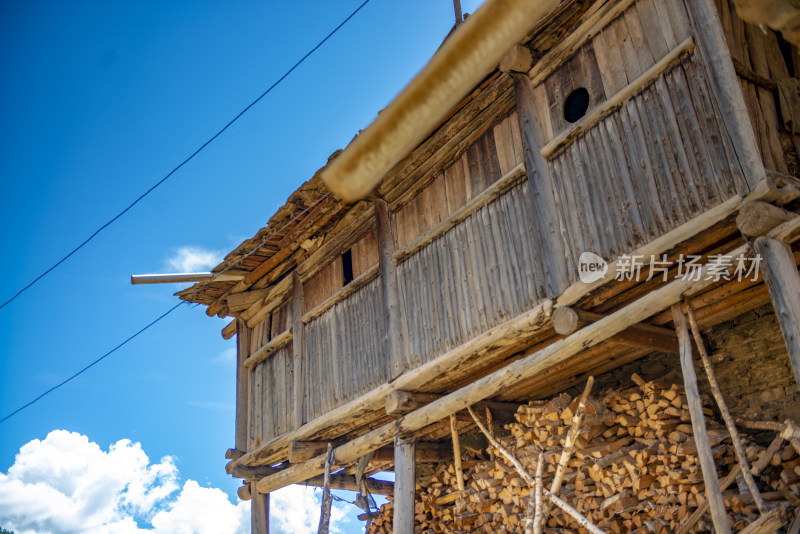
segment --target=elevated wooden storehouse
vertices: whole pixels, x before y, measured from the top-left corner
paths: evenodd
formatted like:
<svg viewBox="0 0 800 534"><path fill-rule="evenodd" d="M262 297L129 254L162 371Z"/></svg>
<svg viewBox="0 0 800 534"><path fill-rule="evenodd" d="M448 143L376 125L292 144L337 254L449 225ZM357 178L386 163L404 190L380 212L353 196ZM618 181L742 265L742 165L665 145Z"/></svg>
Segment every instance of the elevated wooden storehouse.
<svg viewBox="0 0 800 534"><path fill-rule="evenodd" d="M356 490L356 476L394 468L395 486L366 478L373 492L395 493L395 533L413 532L414 464L452 458L451 437L474 427L471 418L449 416L486 400L500 417L509 406L554 394L635 361L668 360L677 368L692 361L681 302L691 310L704 333L724 327L735 333L741 317L756 309L770 312L754 335L765 339L783 335L787 344L759 366L776 370L767 380L747 382L755 393L782 388L761 406L764 419L798 413L800 359L800 280L797 270L799 160L798 52L777 34L742 22L727 0L567 0L549 3L495 67L464 90L431 129L405 122L416 102L405 98L415 82L367 130L294 193L263 229L228 255L214 271L220 276L179 293L183 298L206 305L208 314L234 318L222 335L238 337L236 436L228 472L246 480L241 495L254 497L254 532L265 532L265 494L292 483L320 484L330 442L336 470L331 486ZM341 184L356 179L358 164L371 161L369 149L382 120L417 135L387 172L371 176L361 200ZM483 30L479 11L450 37ZM735 415L753 407L732 401ZM737 280L737 261L751 276ZM442 70L460 73L458 59ZM489 0L483 8L490 11L503 1ZM727 260L727 276L718 276Z"/></svg>

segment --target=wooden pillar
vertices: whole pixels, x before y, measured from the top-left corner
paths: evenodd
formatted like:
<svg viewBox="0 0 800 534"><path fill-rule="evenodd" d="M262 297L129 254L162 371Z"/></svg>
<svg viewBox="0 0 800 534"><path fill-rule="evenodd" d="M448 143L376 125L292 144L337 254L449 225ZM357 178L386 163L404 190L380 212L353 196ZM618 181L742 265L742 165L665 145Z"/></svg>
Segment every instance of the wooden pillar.
<svg viewBox="0 0 800 534"><path fill-rule="evenodd" d="M569 285L568 264L564 259L565 255L564 245L560 233L552 180L548 164L539 151L544 144L543 131L535 110L535 99L532 86L526 73L512 73L519 122L524 152L524 159L530 187L536 256L544 259L547 267L545 271L546 297L554 298L562 293Z"/></svg>
<svg viewBox="0 0 800 534"><path fill-rule="evenodd" d="M724 118L726 130L730 137L738 159L748 184L736 184L738 194L744 195L766 176L753 129L735 69L714 0L692 0L685 3L692 21L700 53L704 61L720 116Z"/></svg>
<svg viewBox="0 0 800 534"><path fill-rule="evenodd" d="M789 246L771 237L758 237L753 244L754 251L761 257L760 266L785 342L793 371L797 382L800 387L800 279L793 255Z"/></svg>
<svg viewBox="0 0 800 534"><path fill-rule="evenodd" d="M685 317L681 309L681 303L672 305L672 313L680 349L680 359L692 428L705 486L705 496L710 505L713 523L715 530L718 534L730 534L730 528L718 477L713 454L708 437L692 354L692 346Z"/></svg>
<svg viewBox="0 0 800 534"><path fill-rule="evenodd" d="M303 283L295 270L292 275L292 304L291 302L293 360L294 418L294 428L300 428L305 422L304 416L306 391L305 369L304 365L305 359L304 326L302 319L304 312L304 300Z"/></svg>
<svg viewBox="0 0 800 534"><path fill-rule="evenodd" d="M251 530L252 534L269 534L269 494L264 494L258 493L255 486L255 482L252 482L250 491L252 496L251 505Z"/></svg>
<svg viewBox="0 0 800 534"><path fill-rule="evenodd" d="M248 430L249 424L248 420L249 402L249 370L244 367L244 362L248 357L250 349L250 335L251 331L246 325L246 321L237 318L237 352L236 375L236 402L235 425L235 448L246 453L248 449Z"/></svg>
<svg viewBox="0 0 800 534"><path fill-rule="evenodd" d="M387 203L382 199L375 199L374 204L382 288L384 296L384 320L387 330L387 334L385 342L386 360L389 380L394 379L405 371L409 367L407 359L408 355L404 347L404 338L402 332L402 316L399 304L399 295L395 264L393 258L395 246Z"/></svg>
<svg viewBox="0 0 800 534"><path fill-rule="evenodd" d="M416 479L415 458L415 443L395 437L395 474L393 534L414 534L415 512L414 508Z"/></svg>

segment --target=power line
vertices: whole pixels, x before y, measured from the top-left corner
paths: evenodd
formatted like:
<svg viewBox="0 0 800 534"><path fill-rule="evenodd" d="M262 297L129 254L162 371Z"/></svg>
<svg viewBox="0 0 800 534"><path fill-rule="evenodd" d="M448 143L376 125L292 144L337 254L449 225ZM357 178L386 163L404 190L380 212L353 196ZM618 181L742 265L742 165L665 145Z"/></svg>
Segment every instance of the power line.
<svg viewBox="0 0 800 534"><path fill-rule="evenodd" d="M335 34L371 0L364 0L359 6L312 48L279 78L218 131L178 165L121 211L100 227L81 243L67 254L0 305L0 310L11 302L81 249L105 229L127 212L196 156L223 133L241 117L275 88L310 56Z"/></svg>
<svg viewBox="0 0 800 534"><path fill-rule="evenodd" d="M34 399L1 419L0 423L2 423L14 415L36 403L50 393L63 386L89 369L113 353L163 319L183 304L189 304L185 300L180 302L131 336L106 353L89 364L79 371L60 383L52 387ZM306 213L308 213L330 196L330 192L325 194L303 210L297 213L278 230L270 235L279 234ZM269 236L265 236L261 243L253 248L250 252L241 256L236 260L221 270L218 274L221 274L233 268L239 263L252 255L259 250L261 246L267 242ZM189 294L187 298L193 296L213 282L213 280L204 283Z"/></svg>
<svg viewBox="0 0 800 534"><path fill-rule="evenodd" d="M106 358L160 321L186 302L181 301L166 312L129 337L109 351L104 354L71 376L60 383L52 387L31 401L17 409L11 413L0 419L0 424L14 415L34 404L50 393L63 386Z"/></svg>

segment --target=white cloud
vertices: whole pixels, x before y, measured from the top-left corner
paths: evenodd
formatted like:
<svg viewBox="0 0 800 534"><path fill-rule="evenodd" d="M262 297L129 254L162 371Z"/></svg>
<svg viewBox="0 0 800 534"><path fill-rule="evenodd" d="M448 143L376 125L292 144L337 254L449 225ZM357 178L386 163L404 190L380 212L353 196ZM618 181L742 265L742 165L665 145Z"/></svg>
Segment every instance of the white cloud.
<svg viewBox="0 0 800 534"><path fill-rule="evenodd" d="M236 361L237 351L235 347L229 347L224 350L215 357L213 361L220 363L231 363Z"/></svg>
<svg viewBox="0 0 800 534"><path fill-rule="evenodd" d="M292 485L271 493L270 502L270 513L273 525L283 532L301 534L312 534L317 532L319 524L321 501L321 490L304 486ZM334 502L331 512L330 531L335 534L343 532L340 527L347 521L347 510L342 503Z"/></svg>
<svg viewBox="0 0 800 534"><path fill-rule="evenodd" d="M21 448L7 474L0 473L0 525L19 534L68 534L77 533L100 534L249 534L249 503L232 504L220 489L200 487L195 481L187 480L179 492L177 469L172 458L166 456L156 463L151 463L139 444L123 439L112 445L106 451L83 435L62 430L54 430L43 440L33 440Z"/></svg>
<svg viewBox="0 0 800 534"><path fill-rule="evenodd" d="M170 272L202 272L207 271L221 262L222 258L222 254L218 251L207 250L201 247L191 246L183 246L174 250L173 255L164 260L164 262Z"/></svg>

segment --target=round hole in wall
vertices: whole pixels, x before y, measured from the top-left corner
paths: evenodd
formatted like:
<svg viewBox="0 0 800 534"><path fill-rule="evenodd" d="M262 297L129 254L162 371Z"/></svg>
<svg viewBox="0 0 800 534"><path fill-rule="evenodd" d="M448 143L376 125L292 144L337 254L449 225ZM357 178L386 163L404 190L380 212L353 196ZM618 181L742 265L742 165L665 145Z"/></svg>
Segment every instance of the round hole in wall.
<svg viewBox="0 0 800 534"><path fill-rule="evenodd" d="M580 88L573 90L567 97L564 103L564 117L567 122L573 123L584 117L588 109L590 97L588 90L581 86Z"/></svg>

